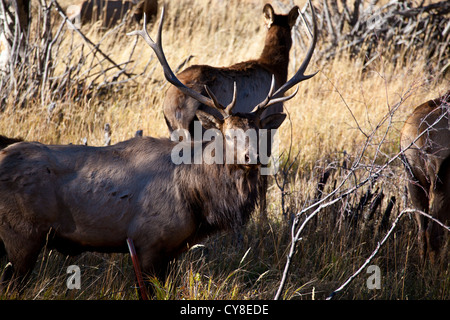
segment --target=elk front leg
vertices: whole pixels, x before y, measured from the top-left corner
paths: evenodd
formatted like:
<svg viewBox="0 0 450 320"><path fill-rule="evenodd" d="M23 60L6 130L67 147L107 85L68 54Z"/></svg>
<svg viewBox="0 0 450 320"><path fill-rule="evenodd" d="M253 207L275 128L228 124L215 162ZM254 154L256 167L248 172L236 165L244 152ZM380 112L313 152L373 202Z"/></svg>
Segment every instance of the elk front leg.
<svg viewBox="0 0 450 320"><path fill-rule="evenodd" d="M170 260L166 255L159 250L155 250L155 248L143 248L136 245L136 252L140 268L146 289L150 296L155 296L155 292L154 285L151 284L151 280L154 279L158 280L163 286L166 281L168 273L168 267Z"/></svg>
<svg viewBox="0 0 450 320"><path fill-rule="evenodd" d="M44 236L40 236L35 234L25 236L11 231L6 234L2 233L1 237L2 237L5 249L9 262L3 271L0 281L0 287L3 291L8 286L18 290L20 292L24 289L23 286L25 281L32 270L42 247L43 239Z"/></svg>

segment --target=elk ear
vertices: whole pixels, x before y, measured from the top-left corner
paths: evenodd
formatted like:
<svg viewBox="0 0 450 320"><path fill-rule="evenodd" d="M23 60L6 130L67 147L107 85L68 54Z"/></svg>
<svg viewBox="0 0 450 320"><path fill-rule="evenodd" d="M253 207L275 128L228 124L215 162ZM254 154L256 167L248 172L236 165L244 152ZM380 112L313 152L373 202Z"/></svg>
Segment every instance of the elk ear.
<svg viewBox="0 0 450 320"><path fill-rule="evenodd" d="M201 124L206 130L215 128L220 130L221 127L223 123L223 120L219 119L208 113L201 110L196 110L196 115L199 120Z"/></svg>
<svg viewBox="0 0 450 320"><path fill-rule="evenodd" d="M291 28L294 26L299 15L299 8L298 6L294 6L296 7L292 8L288 15L288 23Z"/></svg>
<svg viewBox="0 0 450 320"><path fill-rule="evenodd" d="M265 129L269 130L274 129L278 129L286 118L286 114L284 113L275 113L277 114L273 114L269 115L260 121L261 127L261 129Z"/></svg>
<svg viewBox="0 0 450 320"><path fill-rule="evenodd" d="M268 29L270 28L273 23L274 19L274 15L275 15L273 7L269 4L266 4L263 9L264 19L265 19L265 23Z"/></svg>

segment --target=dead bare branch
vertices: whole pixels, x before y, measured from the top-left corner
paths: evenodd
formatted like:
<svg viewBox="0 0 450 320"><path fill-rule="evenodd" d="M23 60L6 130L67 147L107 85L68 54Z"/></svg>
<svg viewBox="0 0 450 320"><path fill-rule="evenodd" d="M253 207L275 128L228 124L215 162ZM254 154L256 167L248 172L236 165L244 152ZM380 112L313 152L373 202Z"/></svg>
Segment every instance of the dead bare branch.
<svg viewBox="0 0 450 320"><path fill-rule="evenodd" d="M405 209L398 215L392 224L389 230L385 235L383 239L378 243L375 249L372 253L360 267L357 271L350 276L342 285L331 293L327 298L327 300L331 300L340 292L348 286L369 264L378 253L381 248L391 235L400 220L405 214L410 213L418 213L432 220L438 224L443 228L449 232L450 232L450 226L443 225L443 223L422 211L414 209Z"/></svg>
<svg viewBox="0 0 450 320"><path fill-rule="evenodd" d="M286 258L286 262L280 283L274 298L276 301L281 297L289 272L292 259L296 251L296 245L302 238L302 233L309 222L323 210L345 200L365 185L376 181L382 174L386 170L391 166L393 162L401 158L402 154L428 131L423 131L419 136L406 147L390 158L381 165L376 166L374 165L378 152L376 152L373 160L366 166L362 161L367 149L378 130L388 121L388 130L392 129L391 121L395 111L399 108L404 99L402 98L399 103L396 103L393 107L389 109L386 115L375 127L372 133L366 135L366 142L359 154L355 159L347 174L343 178L341 182L329 194L313 203L297 213L291 228L291 244ZM375 256L381 246L387 239L397 223L401 216L399 215L384 240L378 246L371 259ZM385 216L391 213L395 200L391 199L391 202L385 212ZM368 174L357 179L355 173L360 170L366 171ZM429 125L432 129L447 113L443 113L435 122ZM355 177L354 185L345 189L345 185L349 182L352 177ZM378 150L384 142L387 135L385 132L382 139L379 143ZM448 230L448 227L439 222L439 224ZM356 274L350 280L345 286L352 281ZM387 225L387 219L383 223ZM303 222L299 225L302 218ZM431 216L426 215L434 220ZM405 212L411 212L411 210Z"/></svg>

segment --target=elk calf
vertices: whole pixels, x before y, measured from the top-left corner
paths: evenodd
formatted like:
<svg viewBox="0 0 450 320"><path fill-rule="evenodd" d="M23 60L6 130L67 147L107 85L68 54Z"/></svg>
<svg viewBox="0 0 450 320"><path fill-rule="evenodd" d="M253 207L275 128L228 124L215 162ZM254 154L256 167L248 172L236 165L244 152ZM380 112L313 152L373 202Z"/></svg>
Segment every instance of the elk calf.
<svg viewBox="0 0 450 320"><path fill-rule="evenodd" d="M255 105L264 99L270 87L272 75L275 75L275 88L277 89L286 82L288 73L289 52L292 45L291 30L295 24L299 14L298 6L293 7L287 15L277 15L270 4L265 4L263 11L265 22L268 29L263 50L258 59L243 62L227 67L214 67L206 65L193 65L176 76L188 87L205 95L204 86L208 85L220 101L228 102L232 100L233 84L236 83L239 90L237 99L236 112L250 113ZM214 109L208 108L208 106L190 97L175 87L169 87L163 105L163 110L166 122L170 132L179 129L187 129L193 135L193 123L196 119L196 109L214 113ZM273 113L282 112L282 104L278 104L268 111ZM312 57L307 54L306 62Z"/></svg>
<svg viewBox="0 0 450 320"><path fill-rule="evenodd" d="M450 132L449 123L450 90L447 94L437 99L431 100L417 107L407 119L401 132L401 149L404 150L403 158L407 174L409 178L408 188L412 203L417 209L429 214L446 225L450 222ZM443 228L420 214L416 214L416 218L419 228L419 237L420 255L424 260L428 253L432 261L436 260L445 236Z"/></svg>

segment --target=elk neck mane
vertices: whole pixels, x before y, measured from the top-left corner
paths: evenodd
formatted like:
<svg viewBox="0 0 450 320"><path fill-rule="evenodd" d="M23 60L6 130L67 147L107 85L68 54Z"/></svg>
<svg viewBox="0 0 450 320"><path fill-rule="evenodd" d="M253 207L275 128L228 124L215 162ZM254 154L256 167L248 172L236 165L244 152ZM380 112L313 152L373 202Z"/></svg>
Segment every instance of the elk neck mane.
<svg viewBox="0 0 450 320"><path fill-rule="evenodd" d="M256 166L248 168L239 165L221 164L182 164L177 167L175 171L175 176L178 181L176 186L178 194L189 208L199 227L197 231L196 237L202 238L218 230L228 230L232 228L238 227L246 223L255 207L258 200L258 192L261 179L259 172L260 168Z"/></svg>

